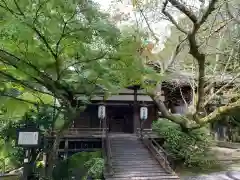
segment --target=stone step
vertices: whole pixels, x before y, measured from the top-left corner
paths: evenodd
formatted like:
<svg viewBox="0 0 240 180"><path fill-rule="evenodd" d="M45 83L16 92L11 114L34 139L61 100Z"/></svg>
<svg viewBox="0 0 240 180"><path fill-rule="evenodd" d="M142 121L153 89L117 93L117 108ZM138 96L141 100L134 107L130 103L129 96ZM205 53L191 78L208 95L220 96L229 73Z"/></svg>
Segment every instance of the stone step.
<svg viewBox="0 0 240 180"><path fill-rule="evenodd" d="M148 149L143 146L131 146L133 145L129 146L127 146L121 145L123 146L120 145L118 146L111 146L111 149L115 149L113 148L118 149L124 150L122 149L126 150L124 149L130 150L134 150L132 149L139 150L146 149L146 150Z"/></svg>
<svg viewBox="0 0 240 180"><path fill-rule="evenodd" d="M142 163L146 163L144 164L149 163L150 163L154 161L155 163L155 160L151 159L142 160L136 159L131 159L127 160L123 159L112 159L113 162L126 163L124 162L133 163L131 162L137 163L135 162Z"/></svg>
<svg viewBox="0 0 240 180"><path fill-rule="evenodd" d="M153 159L153 156L149 154L132 154L134 153L130 154L132 153L128 154L123 154L119 153L117 154L112 154L112 157L115 158L124 158L124 159L128 158L132 159L133 158L139 158L141 160L150 159L148 158Z"/></svg>
<svg viewBox="0 0 240 180"><path fill-rule="evenodd" d="M152 155L148 153L150 152L127 152L129 151L123 152L113 152L112 150L112 155L119 155L124 156L124 155L128 156L126 155L131 156L137 156L142 157L140 156L148 155L149 158L150 156Z"/></svg>
<svg viewBox="0 0 240 180"><path fill-rule="evenodd" d="M143 151L141 150L149 151L144 147L135 147L137 146L131 147L124 147L126 146L122 147L118 147L114 146L110 148L112 149L121 150L122 151L129 150L134 151L132 150L139 151L137 150Z"/></svg>
<svg viewBox="0 0 240 180"><path fill-rule="evenodd" d="M145 161L145 163L153 161L157 161L156 160L151 158L151 157L146 158L138 157L133 157L127 156L129 157L122 157L118 158L116 157L112 157L112 161L117 161L121 162L128 161L137 161L142 160L140 161Z"/></svg>
<svg viewBox="0 0 240 180"><path fill-rule="evenodd" d="M129 177L129 178L138 176L139 178L139 176L142 177L147 177L160 176L165 175L165 176L167 175L166 172L150 172L146 173L142 172L130 172L128 173L122 172L120 173L114 173L114 178L118 177L120 178L125 177Z"/></svg>
<svg viewBox="0 0 240 180"><path fill-rule="evenodd" d="M111 142L111 144L119 144L130 145L137 144L142 145L142 142L141 142L137 140L136 141L134 140L110 140Z"/></svg>
<svg viewBox="0 0 240 180"><path fill-rule="evenodd" d="M165 173L167 172L163 169L162 169L159 167L151 168L153 167L149 168L143 168L139 167L141 168L134 167L126 169L127 168L119 168L113 167L114 174L115 173L124 173L128 174L134 172L149 173L153 173L158 172Z"/></svg>
<svg viewBox="0 0 240 180"><path fill-rule="evenodd" d="M128 151L122 152L116 151L112 151L112 155L116 155L114 154L119 155L129 155L127 154L132 155L139 155L137 156L146 155L150 155L148 156L152 155L148 152L146 151L145 153L144 151L140 152Z"/></svg>
<svg viewBox="0 0 240 180"><path fill-rule="evenodd" d="M131 148L127 147L111 147L111 150L128 151L149 151L144 147L129 147Z"/></svg>
<svg viewBox="0 0 240 180"><path fill-rule="evenodd" d="M154 161L145 163L141 162L136 162L132 161L130 162L126 161L124 162L125 161L119 162L120 161L115 161L111 164L114 166L133 166L140 167L144 167L148 166L153 165L159 166L159 163Z"/></svg>
<svg viewBox="0 0 240 180"><path fill-rule="evenodd" d="M108 180L170 180L175 179L173 180L178 180L180 179L176 176L166 175L162 175L162 176L144 177L139 176L131 177L120 177L122 178L116 177L108 178Z"/></svg>
<svg viewBox="0 0 240 180"><path fill-rule="evenodd" d="M121 148L125 147L126 148L139 147L145 147L141 144L137 144L129 143L127 144L123 143L120 143L116 144L111 144L111 147L117 147Z"/></svg>
<svg viewBox="0 0 240 180"><path fill-rule="evenodd" d="M137 157L141 159L151 158L151 160L153 156L149 153L112 153L112 157L118 157L116 158L125 157L131 157L129 158L133 157L131 158Z"/></svg>
<svg viewBox="0 0 240 180"><path fill-rule="evenodd" d="M110 139L111 144L124 143L122 144L126 143L139 144L141 144L142 142L135 139L120 139L122 140L118 139Z"/></svg>
<svg viewBox="0 0 240 180"><path fill-rule="evenodd" d="M127 157L138 156L139 158L143 157L141 158L150 157L151 157L150 153L149 155L148 152L144 153L141 153L129 152L130 153L126 152L125 153L123 152L119 153L121 152L113 153L112 151L112 156L118 157L123 156Z"/></svg>
<svg viewBox="0 0 240 180"><path fill-rule="evenodd" d="M128 139L122 140L115 140L113 139L109 141L111 141L111 145L112 144L124 143L122 144L126 143L139 144L143 143L141 141L130 139L129 141Z"/></svg>
<svg viewBox="0 0 240 180"><path fill-rule="evenodd" d="M176 175L169 174L165 171L154 157L150 152L143 144L143 143L136 138L121 138L111 138L110 144L111 142L112 160L112 167L114 174L111 178L108 174L105 174L106 180L172 180L180 180Z"/></svg>
<svg viewBox="0 0 240 180"><path fill-rule="evenodd" d="M120 140L113 139L109 141L111 141L111 145L112 144L124 143L122 144L126 143L138 144L142 144L142 142L137 140L130 139L129 141L128 139Z"/></svg>
<svg viewBox="0 0 240 180"><path fill-rule="evenodd" d="M138 145L140 146L136 145L138 146L135 145L111 145L111 148L117 148L123 150L123 149L127 149L138 148L145 149L145 147L143 146ZM137 150L139 149L134 149Z"/></svg>
<svg viewBox="0 0 240 180"><path fill-rule="evenodd" d="M137 154L130 153L128 154L123 154L120 153L116 154L112 154L112 157L115 158L124 158L124 159L128 158L132 159L133 158L139 158L141 160L150 159L148 158L153 159L153 156L152 156L148 154L139 154L141 153Z"/></svg>
<svg viewBox="0 0 240 180"><path fill-rule="evenodd" d="M160 165L156 163L146 164L138 164L134 166L130 164L120 165L122 164L115 164L117 163L113 164L114 169L115 168L122 168L124 169L135 168L133 167L138 168L156 168L160 169Z"/></svg>

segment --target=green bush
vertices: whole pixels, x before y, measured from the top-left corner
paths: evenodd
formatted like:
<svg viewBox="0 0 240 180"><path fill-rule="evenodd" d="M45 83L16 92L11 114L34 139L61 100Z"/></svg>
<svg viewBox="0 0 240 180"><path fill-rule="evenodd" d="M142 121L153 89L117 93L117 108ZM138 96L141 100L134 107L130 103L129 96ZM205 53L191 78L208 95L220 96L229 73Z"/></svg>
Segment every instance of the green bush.
<svg viewBox="0 0 240 180"><path fill-rule="evenodd" d="M101 179L102 175L103 175L104 161L101 157L101 151L97 151L95 152L80 152L73 155L66 159L59 162L54 170L53 175L54 173L54 179L57 180L61 179L62 180L68 180L72 178L73 177L75 177L75 179L87 179L87 177L91 177L95 179Z"/></svg>
<svg viewBox="0 0 240 180"><path fill-rule="evenodd" d="M87 176L84 177L87 177L89 176L96 180L98 179L102 179L102 177L104 169L104 159L102 158L92 158L83 165L88 169Z"/></svg>
<svg viewBox="0 0 240 180"><path fill-rule="evenodd" d="M168 120L164 119L160 119L153 124L153 130L158 133L162 138L163 136L164 142L163 147L175 161L175 162L180 163L188 167L192 167L207 168L215 164L214 158L210 155L211 139L207 132L207 128L202 128L190 131L186 133L182 131L180 126Z"/></svg>

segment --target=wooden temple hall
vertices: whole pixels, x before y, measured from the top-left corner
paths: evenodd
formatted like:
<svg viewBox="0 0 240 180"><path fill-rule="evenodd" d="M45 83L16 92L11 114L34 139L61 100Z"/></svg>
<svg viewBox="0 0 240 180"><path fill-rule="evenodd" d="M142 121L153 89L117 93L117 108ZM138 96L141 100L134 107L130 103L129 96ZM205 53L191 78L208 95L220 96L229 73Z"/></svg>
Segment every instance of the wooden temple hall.
<svg viewBox="0 0 240 180"><path fill-rule="evenodd" d="M81 112L79 117L76 119L74 121L71 129L69 129L69 133L73 132L72 137L77 136L87 138L91 138L96 137L96 131L98 131L102 128L106 128L110 133L136 134L140 128L150 131L152 126L153 121L157 120L159 117L159 113L156 106L152 100L145 92L146 91L137 87L130 87L121 90L118 94L110 96L107 100L103 100L103 96L100 94L91 99L91 103L85 108L84 112ZM170 86L163 86L162 89L160 87L161 96L159 96L164 102L172 113L183 113L186 108L186 101L190 104L191 94L191 89L186 86L181 87L183 92L179 92L179 88L174 88ZM144 120L140 118L141 113L140 111L142 107L147 107L147 116ZM103 121L99 116L99 107L104 105L105 116ZM82 100L80 96L78 100ZM71 138L70 134L67 135ZM182 97L182 96L184 96L184 101Z"/></svg>
<svg viewBox="0 0 240 180"><path fill-rule="evenodd" d="M88 106L83 113L81 113L80 117L74 121L73 128L98 128L101 126L99 116L98 114L99 108L102 104L105 106L105 111L106 115L105 116L107 128L109 129L109 132L116 133L136 133L137 129L140 128L140 107L147 107L148 111L148 115L147 119L143 123L143 128L147 129L151 128L152 121L157 120L157 112L155 106L150 97L145 94L143 90L131 89L125 89L121 90L119 94L110 96L105 102L102 96L97 96L92 99L92 104L88 105Z"/></svg>
<svg viewBox="0 0 240 180"><path fill-rule="evenodd" d="M121 90L118 94L110 96L107 100L103 101L103 97L101 93L93 98L92 97L91 103L87 106L83 112L81 112L79 117L75 119L72 126L65 135L60 145L60 156L67 155L68 156L76 152L83 151L93 151L102 147L102 138L106 136L106 131L108 134L123 135L132 135L136 136L140 129L141 128L145 130L145 132L151 132L151 128L152 122L158 118L158 113L156 107L153 102L151 98L142 90L138 88L126 88ZM140 111L141 107L147 108L147 118L144 120L140 120ZM104 117L100 119L100 109L104 104ZM82 100L80 96L78 100Z"/></svg>
<svg viewBox="0 0 240 180"><path fill-rule="evenodd" d="M153 179L179 179L172 169L167 154L158 142L159 137L151 131L152 123L159 118L159 113L153 101L144 91L138 87L130 87L121 90L119 93L111 96L107 99L103 101L102 95L100 94L91 99L91 103L85 108L84 112L80 113L79 117L75 119L73 125L62 138L59 149L59 158L65 158L77 152L88 151L101 151L105 161L104 179L110 180ZM168 107L170 112L181 113L185 109L181 94L178 88L174 88L170 86L162 86L159 90L160 97ZM188 92L191 88L183 87L186 96L192 93ZM82 100L80 96L78 100ZM54 139L54 135L50 137ZM171 100L172 97L176 98Z"/></svg>

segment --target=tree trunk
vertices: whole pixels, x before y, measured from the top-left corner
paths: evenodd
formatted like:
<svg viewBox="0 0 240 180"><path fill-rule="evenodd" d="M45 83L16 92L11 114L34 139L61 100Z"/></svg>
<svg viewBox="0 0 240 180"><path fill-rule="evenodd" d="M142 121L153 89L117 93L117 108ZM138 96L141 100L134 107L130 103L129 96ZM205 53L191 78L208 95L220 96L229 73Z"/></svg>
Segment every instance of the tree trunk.
<svg viewBox="0 0 240 180"><path fill-rule="evenodd" d="M65 122L63 126L58 132L55 137L53 145L50 153L49 154L48 163L47 172L46 174L48 179L51 180L53 179L53 171L56 165L58 157L57 158L59 146L61 139L63 136L66 130L71 126L73 121L76 116L76 112L75 109L70 106L64 118L65 118Z"/></svg>
<svg viewBox="0 0 240 180"><path fill-rule="evenodd" d="M154 95L151 95L150 93L150 97L152 98L158 109L162 114L163 117L167 119L180 125L183 131L189 131L189 129L193 126L190 124L194 123L194 122L190 120L190 119L183 115L177 115L170 113L163 102L158 96Z"/></svg>
<svg viewBox="0 0 240 180"><path fill-rule="evenodd" d="M204 93L205 77L205 56L202 56L202 59L198 61L199 67L198 66L199 70L198 87L197 89L198 93L198 100L196 106L196 112L199 113L199 112L203 110L201 109L204 107L202 107L204 100L205 95L204 97L204 95L205 91Z"/></svg>
<svg viewBox="0 0 240 180"><path fill-rule="evenodd" d="M57 162L57 158L59 146L63 132L59 132L56 136L54 140L54 142L51 149L49 155L48 153L47 164L47 169L46 176L48 180L52 180L53 178L53 171L55 167Z"/></svg>
<svg viewBox="0 0 240 180"><path fill-rule="evenodd" d="M176 115L169 112L164 103L159 97L158 95L151 93L148 95L150 96L160 112L162 117L167 119L175 123L180 125L182 127L183 131L188 131L192 129L195 129L200 128L207 124L221 119L221 117L228 115L230 115L235 112L239 110L240 110L240 99L234 102L228 104L224 106L220 107L216 109L211 113L201 118L198 118L198 120L195 119L193 120L194 113L193 115Z"/></svg>

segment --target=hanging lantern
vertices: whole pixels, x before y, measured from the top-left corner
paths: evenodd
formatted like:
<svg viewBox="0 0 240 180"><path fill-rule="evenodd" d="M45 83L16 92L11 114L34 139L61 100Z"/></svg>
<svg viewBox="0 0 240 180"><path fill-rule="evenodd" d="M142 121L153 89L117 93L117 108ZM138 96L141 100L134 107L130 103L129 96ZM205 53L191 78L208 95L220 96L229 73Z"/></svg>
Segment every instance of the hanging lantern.
<svg viewBox="0 0 240 180"><path fill-rule="evenodd" d="M98 118L100 119L104 119L106 116L106 107L104 105L100 105L98 108Z"/></svg>
<svg viewBox="0 0 240 180"><path fill-rule="evenodd" d="M148 108L146 107L141 107L140 110L140 119L143 120L147 120L148 116Z"/></svg>

